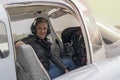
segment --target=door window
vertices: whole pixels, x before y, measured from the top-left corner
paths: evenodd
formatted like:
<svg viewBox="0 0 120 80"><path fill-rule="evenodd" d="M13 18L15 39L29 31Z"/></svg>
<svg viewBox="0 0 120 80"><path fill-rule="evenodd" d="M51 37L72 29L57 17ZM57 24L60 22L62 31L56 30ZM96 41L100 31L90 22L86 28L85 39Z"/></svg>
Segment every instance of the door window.
<svg viewBox="0 0 120 80"><path fill-rule="evenodd" d="M9 52L8 47L8 40L6 31L4 23L0 22L0 58L3 58L7 57Z"/></svg>

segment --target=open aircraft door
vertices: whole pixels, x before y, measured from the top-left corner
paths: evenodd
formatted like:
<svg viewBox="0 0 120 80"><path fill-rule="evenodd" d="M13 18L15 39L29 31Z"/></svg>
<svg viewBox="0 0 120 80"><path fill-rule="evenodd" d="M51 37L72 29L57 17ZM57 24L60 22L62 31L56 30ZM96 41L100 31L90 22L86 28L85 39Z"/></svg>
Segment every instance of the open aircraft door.
<svg viewBox="0 0 120 80"><path fill-rule="evenodd" d="M1 10L0 15L0 34L2 37L0 39L0 48L1 54L0 58L1 56L0 61L0 80L16 80L16 75L15 66L14 54L13 50L14 52L12 41L11 31L9 30L11 30L10 27L9 22L9 18L6 11L4 7L5 6L1 4L0 7L0 12Z"/></svg>

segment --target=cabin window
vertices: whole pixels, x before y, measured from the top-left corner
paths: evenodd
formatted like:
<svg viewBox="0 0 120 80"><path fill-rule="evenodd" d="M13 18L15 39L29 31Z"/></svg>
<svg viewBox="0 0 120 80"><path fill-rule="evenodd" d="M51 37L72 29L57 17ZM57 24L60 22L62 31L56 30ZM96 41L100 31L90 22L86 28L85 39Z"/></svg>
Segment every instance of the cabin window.
<svg viewBox="0 0 120 80"><path fill-rule="evenodd" d="M99 32L96 27L96 24L95 24L93 19L88 12L84 12L85 21L87 25L90 38L91 42L92 42L92 46L93 50L94 53L100 49L101 49L102 45L103 45L102 42L102 38Z"/></svg>
<svg viewBox="0 0 120 80"><path fill-rule="evenodd" d="M3 58L7 57L8 55L9 50L8 49L8 40L6 31L4 23L0 22L0 59Z"/></svg>

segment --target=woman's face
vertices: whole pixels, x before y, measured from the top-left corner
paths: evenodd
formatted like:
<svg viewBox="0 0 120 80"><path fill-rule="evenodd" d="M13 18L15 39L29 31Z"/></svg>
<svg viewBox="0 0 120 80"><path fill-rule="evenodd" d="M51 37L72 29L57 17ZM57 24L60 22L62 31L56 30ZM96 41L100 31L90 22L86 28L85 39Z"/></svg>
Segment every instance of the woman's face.
<svg viewBox="0 0 120 80"><path fill-rule="evenodd" d="M47 23L43 23L45 22L41 23L38 23L36 27L37 35L39 38L44 39L45 39L47 33L47 29L48 27Z"/></svg>

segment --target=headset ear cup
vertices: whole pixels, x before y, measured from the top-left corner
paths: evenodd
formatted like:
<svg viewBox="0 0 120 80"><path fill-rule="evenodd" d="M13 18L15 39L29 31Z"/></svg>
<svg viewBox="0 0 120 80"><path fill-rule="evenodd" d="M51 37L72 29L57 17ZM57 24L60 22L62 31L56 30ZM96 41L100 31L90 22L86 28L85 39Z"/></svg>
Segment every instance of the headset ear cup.
<svg viewBox="0 0 120 80"><path fill-rule="evenodd" d="M36 28L33 24L32 22L31 29L32 34L36 34Z"/></svg>

